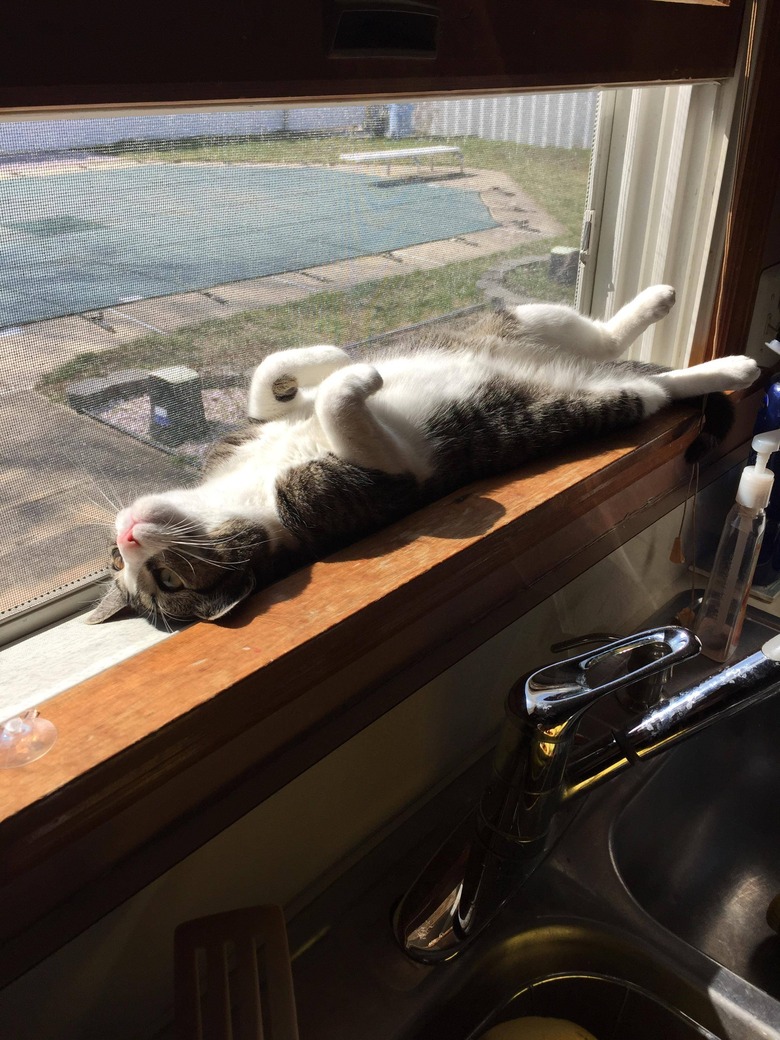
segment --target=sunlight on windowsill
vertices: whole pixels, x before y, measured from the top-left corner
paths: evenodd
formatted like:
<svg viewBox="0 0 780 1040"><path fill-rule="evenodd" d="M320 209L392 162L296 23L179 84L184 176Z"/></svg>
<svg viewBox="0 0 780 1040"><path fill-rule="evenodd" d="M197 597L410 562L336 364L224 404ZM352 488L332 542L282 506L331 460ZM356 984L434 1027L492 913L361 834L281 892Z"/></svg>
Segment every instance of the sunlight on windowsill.
<svg viewBox="0 0 780 1040"><path fill-rule="evenodd" d="M68 618L0 649L0 672L2 679L0 690L0 721L32 708L38 708L50 698L160 642L172 634L149 625L144 619L127 617L112 624L89 625L84 622L84 613Z"/></svg>

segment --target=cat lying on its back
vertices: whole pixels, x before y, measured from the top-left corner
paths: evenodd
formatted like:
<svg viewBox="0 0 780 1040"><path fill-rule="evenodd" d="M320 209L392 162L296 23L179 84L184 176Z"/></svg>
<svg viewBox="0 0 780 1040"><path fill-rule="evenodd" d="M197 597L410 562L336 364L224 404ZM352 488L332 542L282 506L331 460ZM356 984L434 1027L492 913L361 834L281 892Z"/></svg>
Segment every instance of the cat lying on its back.
<svg viewBox="0 0 780 1040"><path fill-rule="evenodd" d="M635 424L673 401L751 385L760 371L748 357L726 357L678 371L616 360L647 327L667 314L674 302L674 290L667 285L648 288L605 324L585 318L566 307L540 304L489 314L478 329L462 334L441 333L411 341L379 357L357 363L334 345L298 348L268 356L255 370L249 393L247 428L216 445L199 485L142 497L118 514L112 560L115 584L89 620L100 621L128 605L149 617L217 619L230 610L254 590L357 539L472 480L511 469L566 444ZM731 423L731 409L724 397L708 398L704 436L723 437Z"/></svg>

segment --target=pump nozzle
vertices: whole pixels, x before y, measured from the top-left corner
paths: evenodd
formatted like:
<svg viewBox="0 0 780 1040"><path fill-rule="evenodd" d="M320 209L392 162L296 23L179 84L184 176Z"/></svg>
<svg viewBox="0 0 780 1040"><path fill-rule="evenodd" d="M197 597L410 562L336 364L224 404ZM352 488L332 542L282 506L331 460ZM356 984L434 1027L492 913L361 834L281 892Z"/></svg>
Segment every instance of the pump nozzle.
<svg viewBox="0 0 780 1040"><path fill-rule="evenodd" d="M736 498L739 504L751 510L763 510L769 501L775 475L768 468L768 462L771 455L780 449L780 429L757 434L753 439L752 447L756 455L755 465L745 467L741 476Z"/></svg>
<svg viewBox="0 0 780 1040"><path fill-rule="evenodd" d="M758 434L753 438L752 447L763 467L765 467L771 454L780 449L780 429L775 429Z"/></svg>

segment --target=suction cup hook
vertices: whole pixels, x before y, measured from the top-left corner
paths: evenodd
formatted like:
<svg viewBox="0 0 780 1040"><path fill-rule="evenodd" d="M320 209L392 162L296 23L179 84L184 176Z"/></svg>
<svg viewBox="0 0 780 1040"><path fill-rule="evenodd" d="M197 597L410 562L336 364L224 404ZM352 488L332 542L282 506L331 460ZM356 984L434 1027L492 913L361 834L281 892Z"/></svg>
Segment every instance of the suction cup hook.
<svg viewBox="0 0 780 1040"><path fill-rule="evenodd" d="M37 709L31 709L19 715L11 718L0 726L0 768L11 768L25 765L36 760L48 752L57 738L57 730L53 723L41 717Z"/></svg>

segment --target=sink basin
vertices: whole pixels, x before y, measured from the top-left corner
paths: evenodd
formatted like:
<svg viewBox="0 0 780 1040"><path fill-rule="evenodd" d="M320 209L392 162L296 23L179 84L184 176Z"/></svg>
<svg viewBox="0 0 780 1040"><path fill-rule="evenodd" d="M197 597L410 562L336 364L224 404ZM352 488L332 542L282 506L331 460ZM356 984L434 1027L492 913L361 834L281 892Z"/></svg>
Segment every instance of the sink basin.
<svg viewBox="0 0 780 1040"><path fill-rule="evenodd" d="M680 938L774 998L780 998L780 937L769 928L764 917L769 903L780 891L780 754L777 747L780 730L780 696L734 718L723 720L672 752L649 781L620 813L611 835L614 862L629 892L647 913Z"/></svg>
<svg viewBox="0 0 780 1040"><path fill-rule="evenodd" d="M701 1001L675 975L624 939L590 924L567 922L528 930L498 946L450 1000L413 1033L416 1040L428 1040L433 1037L464 1037L477 1040L486 1030L503 1021L532 1016L563 1018L584 1027L600 1040L715 1040L715 1035L676 1008L685 1007L693 1013L707 1013ZM469 1027L487 1005L492 1008L474 1029Z"/></svg>
<svg viewBox="0 0 780 1040"><path fill-rule="evenodd" d="M623 1037L635 1040L657 1040L660 1036L668 1040L715 1040L714 1035L653 996L642 988L607 976L570 974L543 977L524 987L493 1021L511 1020L528 1016L560 1017L585 1027L597 1037Z"/></svg>

